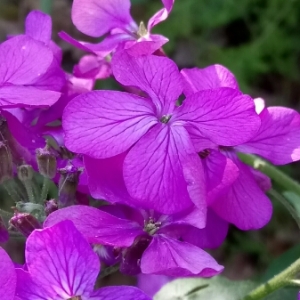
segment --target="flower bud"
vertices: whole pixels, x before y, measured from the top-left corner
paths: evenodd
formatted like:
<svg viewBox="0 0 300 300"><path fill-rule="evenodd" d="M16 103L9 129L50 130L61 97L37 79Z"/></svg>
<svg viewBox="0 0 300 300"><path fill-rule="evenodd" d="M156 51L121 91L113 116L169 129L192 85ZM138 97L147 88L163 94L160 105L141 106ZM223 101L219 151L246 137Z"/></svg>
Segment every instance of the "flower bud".
<svg viewBox="0 0 300 300"><path fill-rule="evenodd" d="M8 179L11 179L13 176L13 167L12 158L10 150L4 143L0 141L0 183L2 183Z"/></svg>
<svg viewBox="0 0 300 300"><path fill-rule="evenodd" d="M17 171L19 180L23 182L30 181L32 180L33 176L33 170L31 166L29 165L24 165L26 164L19 166Z"/></svg>
<svg viewBox="0 0 300 300"><path fill-rule="evenodd" d="M58 204L59 208L65 207L74 204L75 200L75 196L77 188L79 181L79 177L82 171L81 169L71 165L69 165L64 168L59 170L59 172L61 175L59 181L59 188L58 193L59 191Z"/></svg>
<svg viewBox="0 0 300 300"><path fill-rule="evenodd" d="M38 220L33 216L27 213L20 213L16 211L13 217L10 219L9 224L21 233L26 237L27 237L31 234L33 230L42 228Z"/></svg>
<svg viewBox="0 0 300 300"><path fill-rule="evenodd" d="M47 216L58 209L58 205L56 200L54 199L52 199L45 202L44 212L45 210L45 215Z"/></svg>
<svg viewBox="0 0 300 300"><path fill-rule="evenodd" d="M57 170L57 163L56 156L52 153L49 150L47 146L44 149L40 148L36 150L36 156L39 172L41 175L47 178L51 179L55 177Z"/></svg>
<svg viewBox="0 0 300 300"><path fill-rule="evenodd" d="M20 212L27 213L35 215L35 214L39 214L43 213L44 210L42 205L40 204L28 202L24 202L20 201L16 203L16 207L15 207L19 213Z"/></svg>

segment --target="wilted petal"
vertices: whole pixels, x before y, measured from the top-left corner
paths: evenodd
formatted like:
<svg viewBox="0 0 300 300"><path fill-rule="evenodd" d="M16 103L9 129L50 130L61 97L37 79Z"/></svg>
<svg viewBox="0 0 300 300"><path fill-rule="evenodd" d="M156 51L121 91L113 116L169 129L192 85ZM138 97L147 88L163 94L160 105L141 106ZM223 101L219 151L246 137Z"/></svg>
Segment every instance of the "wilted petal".
<svg viewBox="0 0 300 300"><path fill-rule="evenodd" d="M109 287L105 287L97 290L91 295L89 299L92 300L120 300L118 299L127 300L151 300L151 298L149 297L140 290L138 288L129 286L111 286Z"/></svg>
<svg viewBox="0 0 300 300"><path fill-rule="evenodd" d="M124 153L110 158L104 159L94 159L85 155L84 162L88 178L88 185L91 196L97 199L103 199L109 202L113 203L117 202L130 204L132 200L127 190L124 182L123 173L123 165L125 157L127 153Z"/></svg>
<svg viewBox="0 0 300 300"><path fill-rule="evenodd" d="M63 118L63 127L65 131L65 143L69 150L78 153L82 153L97 158L105 158L117 155L127 150L147 132L150 127L154 125L157 121L153 114L153 110L152 103L141 97L131 94L121 92L107 91L95 91L77 96L67 106L64 111Z"/></svg>
<svg viewBox="0 0 300 300"><path fill-rule="evenodd" d="M17 268L19 269L16 269L17 281L16 295L19 296L21 300L31 300L35 299L44 300L54 299L57 295L57 293L53 290L46 290L32 278L28 272L22 269Z"/></svg>
<svg viewBox="0 0 300 300"><path fill-rule="evenodd" d="M275 164L280 165L287 164L300 159L300 116L298 112L292 109L283 107L270 107L263 110L260 114L261 122L261 126L258 132L250 141L236 148L238 151L260 155Z"/></svg>
<svg viewBox="0 0 300 300"><path fill-rule="evenodd" d="M208 204L212 203L217 197L227 192L232 183L236 180L239 175L239 170L237 166L228 158L224 155L218 151L212 150L208 150L209 152L208 156L202 159L205 175L207 187L208 197Z"/></svg>
<svg viewBox="0 0 300 300"><path fill-rule="evenodd" d="M53 59L52 51L41 43L32 39L32 38L20 35L22 36L17 36L6 41L0 45L0 83L6 83L6 82L18 85L22 85L29 84L38 77L45 73L51 64Z"/></svg>
<svg viewBox="0 0 300 300"><path fill-rule="evenodd" d="M72 206L58 210L49 215L44 224L45 227L51 226L65 220L71 220L79 231L90 243L110 245L118 247L127 247L131 246L137 236L143 234L143 230L136 222L132 222L128 220L119 218L95 208L82 205Z"/></svg>
<svg viewBox="0 0 300 300"><path fill-rule="evenodd" d="M113 56L112 63L112 67L113 73L117 81L126 86L136 87L147 93L157 107L157 114L161 116L168 113L170 108L174 106L176 101L182 92L183 85L181 76L175 63L167 57L161 57L152 55L148 56L134 57L130 55L125 51L119 51Z"/></svg>
<svg viewBox="0 0 300 300"><path fill-rule="evenodd" d="M0 287L1 285L0 292L0 299L11 300L13 300L15 295L16 285L16 276L15 272L14 265L10 258L4 249L0 247Z"/></svg>
<svg viewBox="0 0 300 300"><path fill-rule="evenodd" d="M46 44L46 45L50 42L52 33L52 21L50 16L46 14L36 10L35 11L31 11L27 16L25 22L25 34L29 36L36 40L40 41Z"/></svg>
<svg viewBox="0 0 300 300"><path fill-rule="evenodd" d="M201 249L191 244L175 240L162 235L158 235L153 237L152 241L144 253L141 259L141 269L142 273L147 274L168 275L166 276L178 277L193 276L210 277L219 274L223 269L210 255Z"/></svg>
<svg viewBox="0 0 300 300"><path fill-rule="evenodd" d="M253 101L248 95L242 95L239 91L229 88L220 88L215 90L206 90L198 92L186 98L183 103L178 109L176 115L173 117L180 121L185 121L190 126L194 127L193 135L197 133L198 137L204 137L219 145L228 146L233 146L247 141L253 137L259 128L260 124L260 119L255 110Z"/></svg>
<svg viewBox="0 0 300 300"><path fill-rule="evenodd" d="M79 0L74 0L72 8L72 20L77 29L86 34L93 37L97 37L109 32L111 30L115 28L123 28L127 29L132 27L137 29L135 24L130 14L130 0L112 0L108 1L88 0L83 1Z"/></svg>
<svg viewBox="0 0 300 300"><path fill-rule="evenodd" d="M53 105L60 97L61 93L53 91L47 90L43 90L36 88L32 86L20 86L11 85L7 86L0 86L0 105L2 108L21 107L27 106L46 107Z"/></svg>
<svg viewBox="0 0 300 300"><path fill-rule="evenodd" d="M183 76L185 84L184 85L184 94L187 96L191 95L202 90L214 89L222 87L226 87L236 89L238 89L238 84L234 76L228 69L221 65L215 64L202 69L198 68L182 69L181 73Z"/></svg>
<svg viewBox="0 0 300 300"><path fill-rule="evenodd" d="M94 285L100 269L100 263L98 257L92 250L88 243L75 227L71 221L64 221L49 228L40 230L36 230L28 237L26 245L26 259L28 271L34 280L36 284L41 285L47 292L51 293L54 291L61 297L67 299L77 295L88 297L93 290ZM44 272L41 274L41 269Z"/></svg>
<svg viewBox="0 0 300 300"><path fill-rule="evenodd" d="M248 230L259 229L268 223L272 215L272 206L271 202L258 185L248 166L239 161L235 154L227 152L226 155L230 157L239 168L239 176L229 189L228 193L215 201L212 205L213 210L222 218L228 222L233 224L242 230Z"/></svg>
<svg viewBox="0 0 300 300"><path fill-rule="evenodd" d="M207 220L206 227L202 229L199 229L191 226L187 227L181 237L183 241L185 241L194 245L201 248L207 248L211 249L219 247L223 242L227 236L229 224L221 218L214 213L212 209L208 209L207 216Z"/></svg>
<svg viewBox="0 0 300 300"><path fill-rule="evenodd" d="M205 189L201 174L203 174L201 163L197 156L186 131L183 127L177 126L170 126L160 123L155 126L135 144L126 157L124 163L124 176L125 184L134 202L144 208L154 209L163 213L176 213L192 206L192 200L199 207L205 209Z"/></svg>

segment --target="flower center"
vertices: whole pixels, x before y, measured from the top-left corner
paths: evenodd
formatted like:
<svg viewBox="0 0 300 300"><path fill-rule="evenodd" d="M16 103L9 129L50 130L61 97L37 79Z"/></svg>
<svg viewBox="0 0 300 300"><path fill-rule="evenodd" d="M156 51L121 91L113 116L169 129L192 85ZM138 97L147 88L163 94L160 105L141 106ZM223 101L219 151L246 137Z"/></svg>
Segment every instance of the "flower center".
<svg viewBox="0 0 300 300"><path fill-rule="evenodd" d="M161 225L161 222L155 222L155 221L151 216L148 221L149 222L144 221L144 231L151 235L154 235L157 230L158 230Z"/></svg>
<svg viewBox="0 0 300 300"><path fill-rule="evenodd" d="M73 297L66 299L68 300L82 300L81 296L75 296Z"/></svg>
<svg viewBox="0 0 300 300"><path fill-rule="evenodd" d="M171 115L163 115L160 120L161 123L167 124L171 118L173 116Z"/></svg>
<svg viewBox="0 0 300 300"><path fill-rule="evenodd" d="M197 154L199 155L201 159L204 159L209 156L210 152L210 150L208 149L206 149L202 151Z"/></svg>
<svg viewBox="0 0 300 300"><path fill-rule="evenodd" d="M146 36L148 33L147 29L143 21L141 21L138 29L137 34L139 38Z"/></svg>

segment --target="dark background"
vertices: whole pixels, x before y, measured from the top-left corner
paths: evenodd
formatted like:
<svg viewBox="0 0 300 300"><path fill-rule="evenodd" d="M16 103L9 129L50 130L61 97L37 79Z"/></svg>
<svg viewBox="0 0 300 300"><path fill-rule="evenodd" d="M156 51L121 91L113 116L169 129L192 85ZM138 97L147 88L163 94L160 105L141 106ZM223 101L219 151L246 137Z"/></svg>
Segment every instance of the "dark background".
<svg viewBox="0 0 300 300"><path fill-rule="evenodd" d="M290 0L176 0L174 8L168 20L156 27L154 32L159 32L169 38L170 42L164 47L166 53L176 61L180 67L204 67L210 64L218 63L226 66L235 74L243 91L254 97L263 97L269 106L282 105L300 109L300 1ZM221 248L212 252L218 261L226 266L224 274L231 278L237 279L248 278L263 273L269 263L276 257L299 242L299 230L294 221L280 203L274 200L275 212L271 222L263 229L259 231L242 232L232 228L226 241ZM71 71L73 66L84 53L61 41L57 36L57 32L63 30L75 37L82 40L94 41L78 32L71 22L70 14L72 0L47 0L43 1L33 0L0 0L0 41L5 40L7 34L23 33L24 19L29 10L42 8L47 9L52 1L51 13L53 18L53 38L64 50L63 66L67 71ZM162 7L160 0L134 0L132 8L132 14L138 23L143 20L147 22L150 16ZM299 164L293 164L282 169L297 180L300 180ZM101 88L110 88L111 82L100 82ZM12 252L12 256L18 261L22 263L22 258ZM0 207L2 199L6 196L0 194ZM13 240L9 243L21 243Z"/></svg>

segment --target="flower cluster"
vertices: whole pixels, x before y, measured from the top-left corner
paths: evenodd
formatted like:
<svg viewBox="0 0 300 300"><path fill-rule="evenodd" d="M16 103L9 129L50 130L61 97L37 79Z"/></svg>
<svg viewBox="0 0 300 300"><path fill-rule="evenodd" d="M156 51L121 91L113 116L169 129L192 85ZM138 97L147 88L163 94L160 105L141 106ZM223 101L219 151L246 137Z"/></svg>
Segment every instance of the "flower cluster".
<svg viewBox="0 0 300 300"><path fill-rule="evenodd" d="M150 19L146 28L142 21L138 26L130 16L130 0L73 0L72 21L81 32L93 37L106 36L99 44L77 41L62 31L59 36L79 49L87 52L70 75L62 70L62 51L51 39L52 26L50 17L38 11L33 11L27 16L24 34L12 37L0 45L0 181L14 200L14 214L10 217L8 230L4 220L0 219L0 242L5 242L11 234L20 233L26 237L26 265L16 268L0 247L0 299L120 299L150 299L135 287L115 287L94 289L101 262L109 266L117 264L121 272L129 275L152 274L174 277L193 276L212 277L224 270L205 249L220 247L226 236L230 223L242 230L259 229L268 223L272 215L272 205L265 192L271 188L271 181L267 176L245 164L239 158L239 152L261 156L278 166L300 160L300 117L297 111L283 107L266 107L263 99L253 99L241 91L233 74L221 65L179 70L175 62L168 58L161 48L169 39L151 32L153 27L169 16L175 0L162 0L163 8ZM121 90L94 90L96 81L113 76ZM58 195L49 192L49 185L57 185ZM37 183L37 171L43 178L42 188ZM91 198L99 200L97 208L90 206ZM16 184L15 176L22 185L23 193Z"/></svg>

